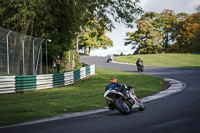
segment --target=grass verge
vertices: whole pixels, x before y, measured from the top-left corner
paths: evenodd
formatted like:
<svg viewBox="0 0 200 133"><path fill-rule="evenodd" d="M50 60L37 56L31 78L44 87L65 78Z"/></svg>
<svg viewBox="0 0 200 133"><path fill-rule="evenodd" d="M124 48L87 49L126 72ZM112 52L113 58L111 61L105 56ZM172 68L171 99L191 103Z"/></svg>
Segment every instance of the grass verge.
<svg viewBox="0 0 200 133"><path fill-rule="evenodd" d="M108 82L110 78L117 78L119 83L122 83L134 86L136 95L140 98L156 93L165 88L167 83L164 83L161 78L142 75L124 72L114 71L108 70L106 69L96 68L96 75L92 76L72 85L64 87L35 91L23 93L8 94L0 95L0 126L4 126L37 119L48 117L64 113L76 112L94 109L101 108L107 106L104 98L103 97L105 87Z"/></svg>
<svg viewBox="0 0 200 133"><path fill-rule="evenodd" d="M138 58L141 58L143 61L145 65L158 66L175 67L200 67L200 54L148 54L144 55L139 55L123 56L115 58L114 60L120 62L134 63L135 64Z"/></svg>

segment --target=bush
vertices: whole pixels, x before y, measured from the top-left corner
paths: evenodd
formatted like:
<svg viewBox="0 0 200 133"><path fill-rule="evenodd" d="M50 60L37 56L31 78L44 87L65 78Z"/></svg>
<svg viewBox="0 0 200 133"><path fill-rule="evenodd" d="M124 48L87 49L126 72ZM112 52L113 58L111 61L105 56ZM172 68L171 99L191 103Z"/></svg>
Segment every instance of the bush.
<svg viewBox="0 0 200 133"><path fill-rule="evenodd" d="M81 62L80 63L80 59L76 53L72 50L66 52L65 53L64 51L63 56L61 60L61 72L69 71L73 71L72 70L81 68L83 66Z"/></svg>

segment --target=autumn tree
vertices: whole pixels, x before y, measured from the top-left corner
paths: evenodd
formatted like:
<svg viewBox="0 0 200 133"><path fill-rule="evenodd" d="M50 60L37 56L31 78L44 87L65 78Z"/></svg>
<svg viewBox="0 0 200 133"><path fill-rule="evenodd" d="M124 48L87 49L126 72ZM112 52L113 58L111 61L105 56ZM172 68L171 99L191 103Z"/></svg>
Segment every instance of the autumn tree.
<svg viewBox="0 0 200 133"><path fill-rule="evenodd" d="M194 40L193 41L193 46L194 44L193 48L193 52L198 53L200 53L200 42L199 44L200 40L200 5L198 5L196 9L196 20L199 25L199 28L196 34L194 35L196 36Z"/></svg>
<svg viewBox="0 0 200 133"><path fill-rule="evenodd" d="M190 52L194 53L195 52L199 52L200 50L199 40L200 36L199 37L200 29L200 17L199 13L194 13L196 14L191 14L186 20L181 23L179 24L181 24L181 28L179 30L179 35L178 35L176 40L177 40L176 46L177 44L179 47L179 52L184 53Z"/></svg>
<svg viewBox="0 0 200 133"><path fill-rule="evenodd" d="M196 50L199 43L197 43L198 41L199 29L199 20L198 13L192 16L184 12L176 14L171 10L164 9L161 13L150 12L144 13L141 17L137 22L137 31L131 33L127 33L128 39L127 37L125 45L132 44L133 48L137 48L136 52L137 54L139 50L142 53L149 53L170 52L187 52Z"/></svg>

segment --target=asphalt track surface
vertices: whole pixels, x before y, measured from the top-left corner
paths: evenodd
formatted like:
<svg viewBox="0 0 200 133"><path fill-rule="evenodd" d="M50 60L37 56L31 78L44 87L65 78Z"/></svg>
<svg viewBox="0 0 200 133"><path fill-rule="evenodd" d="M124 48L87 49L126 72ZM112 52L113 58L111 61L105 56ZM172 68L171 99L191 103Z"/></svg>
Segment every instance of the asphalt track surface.
<svg viewBox="0 0 200 133"><path fill-rule="evenodd" d="M130 114L125 116L120 114L118 111L109 111L87 115L76 117L45 122L4 128L0 128L0 133L200 133L200 88L199 84L200 80L200 69L190 68L177 68L159 67L145 66L145 70L142 74L155 76L159 76L163 77L172 78L186 83L186 87L180 92L160 99L145 103L146 111L135 111ZM82 60L90 64L94 64L98 67L128 72L138 73L135 65L111 63L106 63L106 58L102 57L82 57L81 61Z"/></svg>

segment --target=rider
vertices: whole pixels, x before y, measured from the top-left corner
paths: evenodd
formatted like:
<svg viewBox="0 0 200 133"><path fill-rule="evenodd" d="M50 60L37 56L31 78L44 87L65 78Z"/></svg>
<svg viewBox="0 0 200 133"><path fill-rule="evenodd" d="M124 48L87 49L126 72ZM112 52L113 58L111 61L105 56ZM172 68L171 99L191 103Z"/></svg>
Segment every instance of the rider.
<svg viewBox="0 0 200 133"><path fill-rule="evenodd" d="M113 78L111 78L110 81L111 82L107 84L105 90L106 91L110 88L112 88L117 87L115 88L120 90L119 91L123 93L125 99L129 99L129 97L127 95L126 90L130 88L132 88L132 86L125 86L127 85L117 83L117 79ZM113 103L112 105L108 100L106 100L108 104L109 109L112 110L114 109Z"/></svg>
<svg viewBox="0 0 200 133"><path fill-rule="evenodd" d="M109 55L108 60L112 61L113 59L113 55Z"/></svg>
<svg viewBox="0 0 200 133"><path fill-rule="evenodd" d="M113 78L111 78L110 81L111 82L107 84L105 90L106 91L110 88L114 88L115 86L118 90L119 88L119 91L123 93L125 99L129 99L128 98L126 91L128 89L132 88L132 86L128 86L124 84L121 84L117 83L117 79Z"/></svg>
<svg viewBox="0 0 200 133"><path fill-rule="evenodd" d="M136 63L137 67L139 63L140 61L143 65L143 62L141 58L138 58L137 62Z"/></svg>

